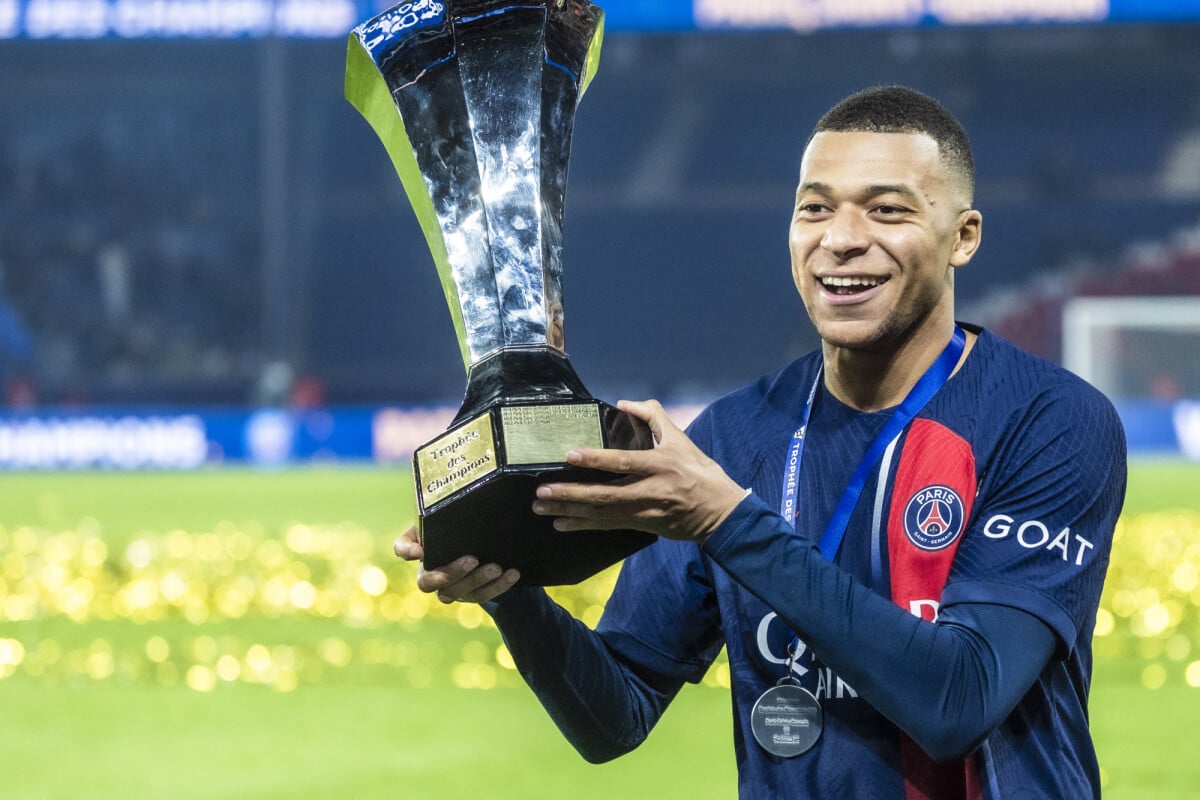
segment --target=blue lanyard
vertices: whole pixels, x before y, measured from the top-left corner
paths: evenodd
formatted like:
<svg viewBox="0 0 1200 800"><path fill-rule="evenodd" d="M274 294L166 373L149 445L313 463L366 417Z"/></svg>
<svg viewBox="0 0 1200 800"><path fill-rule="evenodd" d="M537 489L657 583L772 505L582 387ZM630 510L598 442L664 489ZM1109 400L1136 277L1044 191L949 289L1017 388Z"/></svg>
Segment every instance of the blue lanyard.
<svg viewBox="0 0 1200 800"><path fill-rule="evenodd" d="M820 551L827 560L833 561L844 538L851 516L865 486L868 476L878 463L887 447L904 429L946 382L953 372L965 348L966 335L960 326L956 326L952 338L939 356L913 387L873 441L860 462L831 517L819 545ZM781 515L794 526L797 513L798 480L804 445L811 413L822 378L823 368L819 368L801 415L800 425L790 441L786 458L781 499Z"/></svg>

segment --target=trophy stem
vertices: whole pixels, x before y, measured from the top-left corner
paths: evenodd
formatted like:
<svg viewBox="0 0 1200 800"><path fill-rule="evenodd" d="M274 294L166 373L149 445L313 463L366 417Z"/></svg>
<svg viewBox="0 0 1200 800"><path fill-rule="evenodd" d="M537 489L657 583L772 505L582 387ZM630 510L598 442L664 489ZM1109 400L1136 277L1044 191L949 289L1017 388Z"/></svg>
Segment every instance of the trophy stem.
<svg viewBox="0 0 1200 800"><path fill-rule="evenodd" d="M563 353L549 346L505 347L470 366L465 397L452 426L481 413L502 400L508 403L568 401L589 401L594 399L585 387L567 358Z"/></svg>

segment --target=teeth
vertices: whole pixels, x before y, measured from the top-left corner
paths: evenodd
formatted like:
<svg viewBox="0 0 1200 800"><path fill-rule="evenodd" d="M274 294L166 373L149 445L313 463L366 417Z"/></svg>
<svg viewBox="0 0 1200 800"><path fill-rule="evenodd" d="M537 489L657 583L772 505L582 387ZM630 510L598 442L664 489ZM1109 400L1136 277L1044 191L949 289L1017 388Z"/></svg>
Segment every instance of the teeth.
<svg viewBox="0 0 1200 800"><path fill-rule="evenodd" d="M825 277L820 279L825 286L834 287L843 287L858 286L871 287L876 286L883 282L881 279L870 277Z"/></svg>

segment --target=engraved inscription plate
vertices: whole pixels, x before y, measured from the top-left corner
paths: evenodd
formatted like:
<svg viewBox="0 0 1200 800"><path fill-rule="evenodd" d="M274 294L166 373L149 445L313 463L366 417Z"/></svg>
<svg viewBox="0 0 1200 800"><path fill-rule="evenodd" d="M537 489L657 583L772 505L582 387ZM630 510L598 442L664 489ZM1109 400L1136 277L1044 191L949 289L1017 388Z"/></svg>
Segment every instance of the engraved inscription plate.
<svg viewBox="0 0 1200 800"><path fill-rule="evenodd" d="M501 408L501 420L508 464L518 465L565 462L565 453L572 448L600 448L604 446L599 410L595 404L575 404L507 406Z"/></svg>
<svg viewBox="0 0 1200 800"><path fill-rule="evenodd" d="M495 471L498 467L490 415L485 414L464 425L457 428L417 451L416 458L420 482L418 487L423 507L428 507Z"/></svg>

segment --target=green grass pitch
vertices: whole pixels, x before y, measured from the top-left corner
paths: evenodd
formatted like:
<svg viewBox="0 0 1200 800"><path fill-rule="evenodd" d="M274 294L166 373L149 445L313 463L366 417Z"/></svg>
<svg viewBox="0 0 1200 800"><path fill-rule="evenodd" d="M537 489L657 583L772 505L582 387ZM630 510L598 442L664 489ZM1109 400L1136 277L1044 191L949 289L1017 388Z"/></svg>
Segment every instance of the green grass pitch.
<svg viewBox="0 0 1200 800"><path fill-rule="evenodd" d="M228 799L385 798L716 798L736 796L728 695L719 666L701 686L686 688L642 749L609 765L587 766L564 742L510 667L495 631L470 607L442 607L412 590L412 569L390 556L390 543L413 519L409 477L401 470L344 467L280 471L218 470L193 473L4 474L0 487L0 798L131 798ZM1097 632L1092 714L1108 798L1186 798L1200 785L1194 717L1200 698L1200 465L1177 462L1135 463ZM612 581L609 573L559 596L584 620L593 620Z"/></svg>

